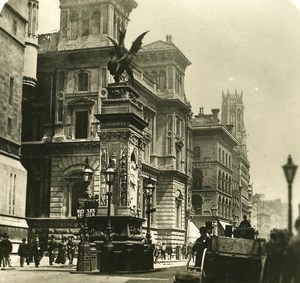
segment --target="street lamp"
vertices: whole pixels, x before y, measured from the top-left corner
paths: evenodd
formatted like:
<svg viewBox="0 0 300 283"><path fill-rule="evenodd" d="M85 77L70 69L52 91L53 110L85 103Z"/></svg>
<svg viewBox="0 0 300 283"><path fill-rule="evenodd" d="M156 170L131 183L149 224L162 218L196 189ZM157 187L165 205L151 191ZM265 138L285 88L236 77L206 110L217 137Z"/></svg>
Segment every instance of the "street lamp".
<svg viewBox="0 0 300 283"><path fill-rule="evenodd" d="M83 188L85 192L84 198L79 198L79 206L77 210L77 215L78 219L82 219L83 223L81 230L80 229L81 235L81 241L79 245L78 257L77 266L77 271L86 272L91 270L90 260L87 259L85 255L90 253L90 246L88 238L87 212L88 207L90 202L92 201L94 205L98 206L98 202L97 198L90 197L88 188L92 179L93 171L89 166L89 162L88 158L86 158L84 167L82 172L82 176Z"/></svg>
<svg viewBox="0 0 300 283"><path fill-rule="evenodd" d="M218 229L215 229L216 225L217 226L215 222L216 214L217 216L217 209L218 211L217 207L212 207L211 210L213 221L213 229L214 229L213 234L215 235L217 231L216 230Z"/></svg>
<svg viewBox="0 0 300 283"><path fill-rule="evenodd" d="M147 244L149 244L150 245L152 241L151 240L150 223L150 214L156 210L151 210L151 198L152 198L155 187L152 183L152 180L150 175L146 185L144 189L144 193L146 197L147 207L146 213L147 215L147 229L146 236Z"/></svg>
<svg viewBox="0 0 300 283"><path fill-rule="evenodd" d="M113 185L115 178L116 172L113 167L113 165L109 165L109 167L102 173L105 175L106 181L107 186L108 184L107 199L107 220L106 233L105 242L103 246L103 250L101 263L100 267L101 271L106 273L110 273L114 271L114 246L112 242L112 237L111 214L110 216L111 208L111 196L112 198L111 186Z"/></svg>
<svg viewBox="0 0 300 283"><path fill-rule="evenodd" d="M293 164L291 155L288 156L288 161L286 165L282 166L284 171L285 176L288 184L288 228L289 234L291 237L292 233L292 183L296 173L297 167L295 164Z"/></svg>
<svg viewBox="0 0 300 283"><path fill-rule="evenodd" d="M111 196L112 198L111 186L112 186L115 179L115 175L116 173L114 169L115 168L110 167L105 171L103 172L106 178L106 183L108 186L108 190L106 194L107 196L108 201L107 216L106 238L107 242L111 242L111 234L112 230L111 223L111 218L110 214L111 210Z"/></svg>

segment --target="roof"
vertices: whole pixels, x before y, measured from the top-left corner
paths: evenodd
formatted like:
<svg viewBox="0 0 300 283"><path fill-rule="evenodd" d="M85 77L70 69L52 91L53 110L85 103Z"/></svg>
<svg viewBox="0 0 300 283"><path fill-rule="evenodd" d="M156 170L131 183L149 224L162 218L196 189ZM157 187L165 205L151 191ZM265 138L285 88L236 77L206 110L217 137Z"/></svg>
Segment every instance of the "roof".
<svg viewBox="0 0 300 283"><path fill-rule="evenodd" d="M187 58L180 50L172 41L168 42L165 42L161 40L159 40L154 42L143 46L141 51L139 52L160 51L173 51L178 52L181 56L185 60L187 65L191 65L191 63Z"/></svg>

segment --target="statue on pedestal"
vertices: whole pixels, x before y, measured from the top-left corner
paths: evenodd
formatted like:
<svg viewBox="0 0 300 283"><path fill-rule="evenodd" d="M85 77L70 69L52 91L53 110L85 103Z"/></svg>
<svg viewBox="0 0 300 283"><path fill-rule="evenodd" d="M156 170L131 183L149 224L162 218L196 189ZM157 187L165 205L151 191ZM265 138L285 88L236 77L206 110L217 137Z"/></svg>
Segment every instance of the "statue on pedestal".
<svg viewBox="0 0 300 283"><path fill-rule="evenodd" d="M116 83L119 83L122 78L122 74L126 71L131 80L131 84L134 85L134 78L131 64L135 56L136 56L142 45L142 40L148 31L145 32L138 36L133 42L130 50L127 50L124 45L124 41L126 33L126 30L124 31L119 30L119 42L116 42L112 37L108 37L112 42L114 46L110 52L110 59L107 65L109 72L113 76Z"/></svg>

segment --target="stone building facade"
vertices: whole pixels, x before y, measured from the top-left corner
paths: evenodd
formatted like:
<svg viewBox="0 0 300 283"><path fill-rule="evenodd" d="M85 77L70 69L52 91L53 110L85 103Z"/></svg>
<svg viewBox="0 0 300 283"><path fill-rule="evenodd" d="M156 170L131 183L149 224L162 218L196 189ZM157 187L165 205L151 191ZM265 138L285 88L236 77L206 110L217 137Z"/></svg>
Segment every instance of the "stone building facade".
<svg viewBox="0 0 300 283"><path fill-rule="evenodd" d="M239 145L235 148L235 152L234 154L237 161L238 175L238 184L240 192L241 202L241 209L235 216L242 220L242 215L247 215L248 218L251 219L251 208L252 186L250 183L250 163L247 157L246 130L244 120L244 111L245 109L243 101L243 91L239 95L236 90L234 94L228 93L222 93L222 104L221 123L225 125L229 124L233 125L233 134L237 139L239 141ZM235 211L239 211L236 208Z"/></svg>
<svg viewBox="0 0 300 283"><path fill-rule="evenodd" d="M0 233L6 232L13 242L27 235L28 226L25 219L26 191L27 173L21 162L20 156L22 123L22 108L23 88L34 89L36 81L36 56L38 1L16 0L10 0L4 6L0 15L0 40L1 44L0 65L0 104L2 110L0 114L0 177L2 181L2 196L0 202ZM32 11L34 5L34 17Z"/></svg>
<svg viewBox="0 0 300 283"><path fill-rule="evenodd" d="M150 175L155 184L155 190L153 201L156 211L151 218L151 231L154 240L179 244L184 242L187 214L190 208L191 192L191 170L189 170L191 158L190 106L186 99L183 86L184 72L190 62L170 40L166 42L160 41L144 46L136 61L139 67L134 70L135 82L134 91L111 91L124 96L124 100L115 100L114 105L110 106L114 99L110 100L106 93L115 87L106 67L111 49L111 43L107 36L118 40L118 30L127 28L130 12L138 5L132 0L120 1L114 0L106 1L98 0L80 1L60 0L61 18L60 32L39 36L38 73L38 84L37 91L31 95L23 112L23 120L22 161L28 172L27 217L33 232L38 230L42 237L48 237L48 233L70 235L78 232L76 217L77 200L84 194L81 178L81 174L86 157L93 172L93 178L89 189L91 193L100 197L98 215L106 215L107 209L106 194L107 190L102 173L109 157L126 168L135 181L124 185L125 198L115 192L112 201L112 215L124 215L145 218L145 200L143 189ZM125 133L122 127L123 119L114 112L120 107L120 114L125 108L125 101L129 100L141 110L133 110L136 106L132 106L130 111L138 111L145 123L143 133L137 132L138 142L128 138L127 134L132 132L131 125ZM103 117L114 113L116 119L108 123ZM137 191L133 195L128 194L133 183ZM111 123L111 130L102 130L103 118L105 127ZM159 79L153 76L153 70L160 74ZM134 164L137 169L131 170L130 164ZM126 152L121 148L126 144Z"/></svg>
<svg viewBox="0 0 300 283"><path fill-rule="evenodd" d="M238 204L239 200L234 191L238 190L237 183L238 173L235 160L234 148L239 144L237 139L232 135L232 125L226 127L220 123L218 117L219 109L212 109L212 114L204 114L203 108L200 108L200 112L192 120L193 148L193 193L192 197L193 213L193 221L198 227L213 224L215 234L224 235L226 227L226 225L233 225L234 217L233 207Z"/></svg>

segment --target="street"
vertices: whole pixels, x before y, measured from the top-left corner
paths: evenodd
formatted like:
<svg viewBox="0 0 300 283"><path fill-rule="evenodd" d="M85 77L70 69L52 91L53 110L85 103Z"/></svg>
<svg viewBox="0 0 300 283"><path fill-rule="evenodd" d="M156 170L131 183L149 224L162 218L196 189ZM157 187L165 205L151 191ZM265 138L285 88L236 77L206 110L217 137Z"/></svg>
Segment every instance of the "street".
<svg viewBox="0 0 300 283"><path fill-rule="evenodd" d="M13 283L23 283L44 282L68 282L77 283L87 281L91 283L133 283L144 282L167 283L172 283L175 274L179 271L184 271L186 268L186 262L182 261L166 261L156 264L153 271L142 273L133 273L106 275L97 273L83 274L76 273L76 266L58 265L48 266L48 257L44 257L39 268L35 268L32 262L29 266L25 265L23 268L18 265L18 256L13 256L11 261L12 263L12 268L0 269L0 282Z"/></svg>

